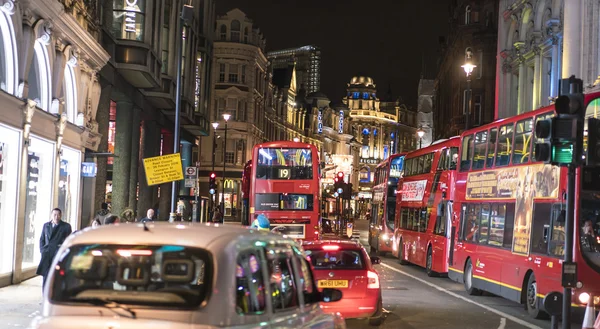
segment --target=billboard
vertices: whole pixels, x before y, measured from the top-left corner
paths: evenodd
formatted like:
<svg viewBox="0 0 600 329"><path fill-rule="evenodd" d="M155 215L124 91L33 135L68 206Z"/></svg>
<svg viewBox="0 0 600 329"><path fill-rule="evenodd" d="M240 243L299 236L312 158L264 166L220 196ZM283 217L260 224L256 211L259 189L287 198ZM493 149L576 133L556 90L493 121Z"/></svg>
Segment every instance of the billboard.
<svg viewBox="0 0 600 329"><path fill-rule="evenodd" d="M422 201L427 183L427 180L418 180L420 181L407 182L403 182L402 187L402 201Z"/></svg>
<svg viewBox="0 0 600 329"><path fill-rule="evenodd" d="M514 221L512 253L529 255L530 238L533 212L533 199L556 199L559 193L560 169L556 166L541 164L514 167L469 173L466 184L466 200L484 200L488 199L503 200L515 200L515 216Z"/></svg>

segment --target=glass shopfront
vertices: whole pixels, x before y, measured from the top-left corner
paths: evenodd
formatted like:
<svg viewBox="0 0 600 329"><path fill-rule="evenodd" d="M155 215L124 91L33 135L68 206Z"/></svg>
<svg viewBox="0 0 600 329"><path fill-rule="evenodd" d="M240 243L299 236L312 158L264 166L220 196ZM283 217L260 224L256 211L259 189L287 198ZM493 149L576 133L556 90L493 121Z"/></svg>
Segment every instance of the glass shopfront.
<svg viewBox="0 0 600 329"><path fill-rule="evenodd" d="M50 219L50 212L52 208L53 183L53 170L55 158L55 143L32 135L30 144L28 149L27 176L27 183L26 202L24 220L24 242L22 268L25 270L29 268L37 266L41 257L39 250L39 241L44 224Z"/></svg>
<svg viewBox="0 0 600 329"><path fill-rule="evenodd" d="M58 206L63 212L62 219L67 222L70 223L73 231L77 230L79 227L78 205L79 206L78 198L79 194L81 162L81 152L71 148L63 146L60 164L58 202Z"/></svg>
<svg viewBox="0 0 600 329"><path fill-rule="evenodd" d="M0 125L0 156L0 275L12 272L12 267L14 251L14 235L17 212L18 180L19 174L19 164L21 148L21 132L3 125Z"/></svg>

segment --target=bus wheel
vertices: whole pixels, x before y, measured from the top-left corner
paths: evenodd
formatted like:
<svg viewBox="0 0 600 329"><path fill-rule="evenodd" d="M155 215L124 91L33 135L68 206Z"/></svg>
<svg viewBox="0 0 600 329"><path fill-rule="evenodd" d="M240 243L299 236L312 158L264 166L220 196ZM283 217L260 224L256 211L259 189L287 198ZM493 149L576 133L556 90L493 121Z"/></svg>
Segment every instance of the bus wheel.
<svg viewBox="0 0 600 329"><path fill-rule="evenodd" d="M525 299L526 308L530 316L535 319L544 319L548 317L545 312L539 309L538 305L537 288L537 284L535 276L532 272L528 280L526 292L526 301Z"/></svg>
<svg viewBox="0 0 600 329"><path fill-rule="evenodd" d="M429 277L433 277L437 276L437 272L433 271L432 268L432 261L433 263L432 256L432 252L431 245L428 249L426 261L426 272Z"/></svg>
<svg viewBox="0 0 600 329"><path fill-rule="evenodd" d="M404 251L403 242L401 239L398 246L398 254L399 262L401 265L405 265L409 264L409 262L405 260Z"/></svg>
<svg viewBox="0 0 600 329"><path fill-rule="evenodd" d="M466 264L464 272L464 285L466 292L470 295L481 295L482 291L478 289L473 287L473 267L470 259L468 259Z"/></svg>

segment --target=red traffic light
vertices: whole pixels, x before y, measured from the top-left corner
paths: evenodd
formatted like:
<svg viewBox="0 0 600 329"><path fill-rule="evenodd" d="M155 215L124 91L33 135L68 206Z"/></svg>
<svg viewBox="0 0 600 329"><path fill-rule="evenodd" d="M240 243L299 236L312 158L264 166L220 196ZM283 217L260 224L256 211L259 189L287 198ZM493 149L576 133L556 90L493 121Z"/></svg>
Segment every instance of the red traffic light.
<svg viewBox="0 0 600 329"><path fill-rule="evenodd" d="M343 179L344 175L344 173L342 172L338 172L337 176L341 179Z"/></svg>
<svg viewBox="0 0 600 329"><path fill-rule="evenodd" d="M211 173L210 176L211 180L212 179L216 178L216 174L215 173Z"/></svg>

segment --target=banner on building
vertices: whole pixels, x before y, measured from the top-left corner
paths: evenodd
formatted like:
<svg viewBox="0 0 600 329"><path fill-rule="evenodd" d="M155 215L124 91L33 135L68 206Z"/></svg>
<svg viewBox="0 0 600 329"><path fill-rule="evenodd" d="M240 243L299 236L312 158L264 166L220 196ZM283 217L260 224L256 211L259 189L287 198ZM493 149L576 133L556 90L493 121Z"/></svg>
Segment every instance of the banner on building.
<svg viewBox="0 0 600 329"><path fill-rule="evenodd" d="M143 159L144 167L148 186L152 186L175 181L183 180L184 178L180 154L176 153L167 155Z"/></svg>

